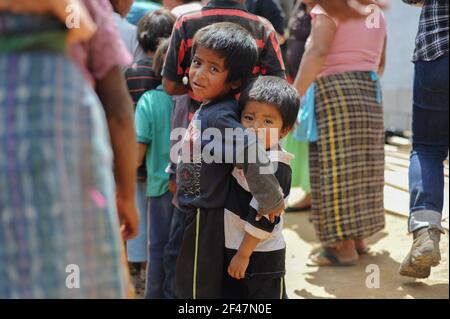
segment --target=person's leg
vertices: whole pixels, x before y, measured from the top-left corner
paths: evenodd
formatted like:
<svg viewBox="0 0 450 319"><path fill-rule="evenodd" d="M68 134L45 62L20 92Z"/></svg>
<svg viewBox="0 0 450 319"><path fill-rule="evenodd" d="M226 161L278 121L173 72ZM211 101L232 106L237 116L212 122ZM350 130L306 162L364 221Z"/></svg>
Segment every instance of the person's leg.
<svg viewBox="0 0 450 319"><path fill-rule="evenodd" d="M417 62L415 68L414 98L413 113L413 149L411 153L411 161L409 171L410 205L409 230L414 236L414 241L411 251L406 257L400 269L402 275L417 277L428 277L430 267L438 264L440 259L439 246L440 234L443 230L441 224L443 201L444 183L443 162L448 155L449 143L449 124L448 55L431 62Z"/></svg>
<svg viewBox="0 0 450 319"><path fill-rule="evenodd" d="M186 216L186 227L180 252L177 260L176 273L177 294L179 298L186 299L218 299L222 297L222 286L224 267L225 244L224 235L224 208L217 209L204 209L188 212Z"/></svg>
<svg viewBox="0 0 450 319"><path fill-rule="evenodd" d="M127 241L127 255L132 281L138 296L142 296L145 289L145 276L141 275L142 264L146 264L148 256L147 251L147 208L146 185L146 181L138 181L136 186L136 199L138 207L140 221L139 226L139 231L138 236L131 240Z"/></svg>
<svg viewBox="0 0 450 319"><path fill-rule="evenodd" d="M169 239L164 252L164 267L166 274L164 285L164 292L165 298L170 299L175 299L179 297L176 291L176 283L175 278L176 266L177 258L180 252L182 242L185 229L185 222L186 214L177 208L175 206L174 209Z"/></svg>
<svg viewBox="0 0 450 319"><path fill-rule="evenodd" d="M165 275L163 264L163 254L168 241L173 212L172 199L172 195L168 192L160 197L151 197L150 201L149 224L149 264L147 268L147 282L145 294L145 299L160 299L164 298L163 290L163 286Z"/></svg>

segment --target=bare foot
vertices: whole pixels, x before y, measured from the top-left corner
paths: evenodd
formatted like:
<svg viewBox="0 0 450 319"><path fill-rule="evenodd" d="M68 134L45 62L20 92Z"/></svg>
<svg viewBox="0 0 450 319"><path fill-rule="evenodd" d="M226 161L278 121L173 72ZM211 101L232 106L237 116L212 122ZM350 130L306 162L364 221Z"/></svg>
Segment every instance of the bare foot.
<svg viewBox="0 0 450 319"><path fill-rule="evenodd" d="M331 253L338 258L339 261L344 262L348 262L352 261L357 260L359 256L356 249L354 240L346 240L348 241L343 241L338 243L335 247L329 247L325 248Z"/></svg>
<svg viewBox="0 0 450 319"><path fill-rule="evenodd" d="M364 240L365 239L359 238L361 239L356 239L354 240L355 244L355 247L359 255L367 254L369 250L369 249L367 245Z"/></svg>

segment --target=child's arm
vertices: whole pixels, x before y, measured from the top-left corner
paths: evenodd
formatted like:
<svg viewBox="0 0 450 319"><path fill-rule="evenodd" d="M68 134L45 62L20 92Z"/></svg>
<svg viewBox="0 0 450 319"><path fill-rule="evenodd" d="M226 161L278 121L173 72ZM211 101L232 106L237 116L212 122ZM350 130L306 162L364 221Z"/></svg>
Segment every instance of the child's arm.
<svg viewBox="0 0 450 319"><path fill-rule="evenodd" d="M228 273L231 277L239 280L245 278L245 273L249 264L250 258L251 255L261 240L245 232L245 236L240 246L238 251L232 259L228 268Z"/></svg>
<svg viewBox="0 0 450 319"><path fill-rule="evenodd" d="M257 136L253 133L246 131L242 126L235 115L228 111L225 111L216 113L214 118L207 122L207 126L218 128L223 134L225 147L224 154L234 154L233 160L236 167L243 170L251 192L259 204L258 213L262 215L269 215L272 222L274 222L277 216L281 215L285 207L281 188L273 173L269 173L272 165L265 150L259 142ZM233 134L227 134L227 129L234 129Z"/></svg>

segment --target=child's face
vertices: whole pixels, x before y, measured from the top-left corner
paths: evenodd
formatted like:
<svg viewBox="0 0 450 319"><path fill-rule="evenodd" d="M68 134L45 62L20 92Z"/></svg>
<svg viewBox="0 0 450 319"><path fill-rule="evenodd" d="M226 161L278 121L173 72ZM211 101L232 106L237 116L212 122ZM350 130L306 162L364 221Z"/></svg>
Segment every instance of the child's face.
<svg viewBox="0 0 450 319"><path fill-rule="evenodd" d="M189 73L191 87L196 97L200 99L204 102L208 102L226 95L233 89L237 89L239 87L232 83L227 83L226 80L230 71L225 66L225 59L221 57L214 51L202 47L198 47L192 61Z"/></svg>
<svg viewBox="0 0 450 319"><path fill-rule="evenodd" d="M241 116L241 124L246 128L254 129L260 139L265 139L265 144L267 150L278 143L280 139L284 137L290 130L283 129L283 120L281 114L275 105L268 104L250 100L246 104Z"/></svg>

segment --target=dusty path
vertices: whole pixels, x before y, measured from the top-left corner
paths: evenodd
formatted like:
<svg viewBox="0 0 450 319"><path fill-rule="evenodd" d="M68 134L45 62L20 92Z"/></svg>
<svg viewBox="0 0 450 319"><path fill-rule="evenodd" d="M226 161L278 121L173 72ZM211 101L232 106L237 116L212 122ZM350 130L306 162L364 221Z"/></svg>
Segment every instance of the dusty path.
<svg viewBox="0 0 450 319"><path fill-rule="evenodd" d="M431 276L425 280L417 280L403 277L398 274L399 266L410 247L412 238L408 235L406 230L407 218L390 214L386 215L386 229L368 240L373 252L369 255L362 257L358 265L351 267L340 268L324 267L320 268L306 266L306 259L311 249L318 245L312 225L309 221L309 213L291 213L286 215L284 235L287 243L287 269L286 282L288 295L290 299L315 298L358 298L386 298L390 299L403 298L449 298L449 264L448 260L449 246L449 238L448 233L441 238L442 261L440 266L432 269ZM367 265L377 265L380 273L379 288L367 288L366 283L367 277L373 274L373 270L366 271Z"/></svg>

